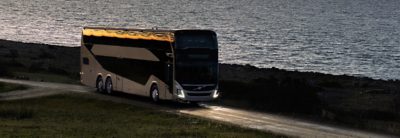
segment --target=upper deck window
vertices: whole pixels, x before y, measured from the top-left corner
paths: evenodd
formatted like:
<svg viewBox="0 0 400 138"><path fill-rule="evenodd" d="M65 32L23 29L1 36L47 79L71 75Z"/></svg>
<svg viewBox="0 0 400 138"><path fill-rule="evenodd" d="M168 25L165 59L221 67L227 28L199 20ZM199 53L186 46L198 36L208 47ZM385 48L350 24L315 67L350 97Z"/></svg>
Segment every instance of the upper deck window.
<svg viewBox="0 0 400 138"><path fill-rule="evenodd" d="M206 48L217 49L217 41L216 36L214 33L210 32L186 32L188 33L185 32L181 33L176 34L176 46L178 49L197 48Z"/></svg>

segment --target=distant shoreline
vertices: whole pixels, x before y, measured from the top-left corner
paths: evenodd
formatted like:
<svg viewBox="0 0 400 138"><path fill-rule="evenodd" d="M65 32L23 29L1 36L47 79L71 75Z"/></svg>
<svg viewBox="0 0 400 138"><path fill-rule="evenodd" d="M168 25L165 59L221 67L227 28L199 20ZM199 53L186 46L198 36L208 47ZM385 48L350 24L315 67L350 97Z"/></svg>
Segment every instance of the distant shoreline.
<svg viewBox="0 0 400 138"><path fill-rule="evenodd" d="M31 47L38 47L42 48L44 47L60 49L71 49L68 51L74 51L78 50L79 52L79 46L72 46L54 45L42 43L38 43L22 42L15 41L9 40L4 40L0 39L0 48L3 47L11 48L12 50L12 47L20 47L32 49ZM290 72L307 73L312 73L328 75L339 76L354 77L359 78L376 80L387 81L400 81L400 79L383 79L373 78L365 76L360 76L348 74L338 74L340 75L326 73L316 72L301 71L284 69L280 69L275 67L269 68L262 68L247 64L244 65L240 64L220 63L220 65L224 65L241 66L251 67L261 69L265 69L270 70L268 69L286 71Z"/></svg>

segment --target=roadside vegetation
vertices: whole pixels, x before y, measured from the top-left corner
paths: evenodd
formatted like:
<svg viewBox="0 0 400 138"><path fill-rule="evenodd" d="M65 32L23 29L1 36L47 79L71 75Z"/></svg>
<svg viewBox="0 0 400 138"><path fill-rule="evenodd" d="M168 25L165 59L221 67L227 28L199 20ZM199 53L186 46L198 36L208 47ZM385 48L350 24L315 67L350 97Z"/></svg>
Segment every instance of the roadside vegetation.
<svg viewBox="0 0 400 138"><path fill-rule="evenodd" d="M66 83L73 84L80 84L79 79L77 78L72 77L64 75L60 75L60 74L46 72L40 71L36 72L32 72L24 70L21 70L13 72L13 78L25 80L39 81L48 82Z"/></svg>
<svg viewBox="0 0 400 138"><path fill-rule="evenodd" d="M51 68L49 69L53 71L50 71L42 69L37 69L27 68L22 65L17 63L17 62L13 64L7 63L0 61L0 72L0 77L4 77L17 79L26 80L38 81L51 82L66 83L75 84L79 84L79 78L75 75L70 75L66 73L62 73L61 71L58 71L58 69Z"/></svg>
<svg viewBox="0 0 400 138"><path fill-rule="evenodd" d="M0 120L1 124L0 131L0 137L55 137L148 137L279 137L276 135L254 130L246 129L230 125L218 123L198 118L166 113L149 109L137 107L130 105L98 100L89 97L83 94L63 94L54 96L23 100L11 101L4 101L0 102Z"/></svg>
<svg viewBox="0 0 400 138"><path fill-rule="evenodd" d="M79 48L58 47L56 46L36 44L20 43L9 41L0 41L0 52L0 72L0 77L4 77L11 78L27 80L53 82L68 83L79 84L79 68L80 70L79 61L79 52Z"/></svg>
<svg viewBox="0 0 400 138"><path fill-rule="evenodd" d="M218 102L221 104L248 109L307 119L338 125L388 133L400 135L400 80L390 80L386 81L360 77L355 77L343 75L333 75L309 72L286 71L274 68L268 69L263 69L248 65L247 66L222 64L220 67L220 82L219 88L222 92L222 96Z"/></svg>

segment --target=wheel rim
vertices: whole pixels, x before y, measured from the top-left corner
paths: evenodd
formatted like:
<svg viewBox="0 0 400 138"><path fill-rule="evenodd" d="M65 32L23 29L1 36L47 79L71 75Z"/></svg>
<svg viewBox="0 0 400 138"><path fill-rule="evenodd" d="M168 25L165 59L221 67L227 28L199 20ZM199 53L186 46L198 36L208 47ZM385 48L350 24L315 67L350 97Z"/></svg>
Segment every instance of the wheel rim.
<svg viewBox="0 0 400 138"><path fill-rule="evenodd" d="M159 94L157 89L155 89L157 88L153 89L152 93L152 97L153 101L158 101L158 98Z"/></svg>
<svg viewBox="0 0 400 138"><path fill-rule="evenodd" d="M112 83L109 81L108 80L107 87L107 93L111 93L112 91Z"/></svg>
<svg viewBox="0 0 400 138"><path fill-rule="evenodd" d="M101 92L103 87L102 84L103 86L102 80L99 80L97 86L98 91Z"/></svg>

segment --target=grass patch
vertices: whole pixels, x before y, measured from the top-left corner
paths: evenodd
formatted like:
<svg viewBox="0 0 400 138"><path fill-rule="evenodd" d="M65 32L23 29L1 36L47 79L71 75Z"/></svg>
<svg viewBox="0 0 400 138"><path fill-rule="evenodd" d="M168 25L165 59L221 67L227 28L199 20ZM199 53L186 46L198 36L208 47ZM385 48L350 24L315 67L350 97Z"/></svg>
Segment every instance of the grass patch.
<svg viewBox="0 0 400 138"><path fill-rule="evenodd" d="M36 81L54 82L61 83L77 84L81 83L79 81L79 79L75 79L65 75L61 75L52 73L42 72L38 73L30 72L14 72L14 76L18 77L16 78L20 77L31 80Z"/></svg>
<svg viewBox="0 0 400 138"><path fill-rule="evenodd" d="M80 78L79 74L71 74L66 71L62 69L51 66L46 69L45 69L38 65L33 64L28 68L17 66L11 65L6 68L2 68L2 66L0 63L0 76L6 76L6 77L19 79L36 81L53 82L61 83L76 84L80 84Z"/></svg>
<svg viewBox="0 0 400 138"><path fill-rule="evenodd" d="M7 107L4 107L0 108L0 118L15 119L19 120L22 119L32 118L33 116L33 109L25 107L17 106L11 106Z"/></svg>
<svg viewBox="0 0 400 138"><path fill-rule="evenodd" d="M54 137L118 137L210 137L278 137L277 135L238 127L214 122L198 118L183 116L137 107L125 104L102 101L86 97L82 94L64 94L61 95L32 99L13 101L6 101L0 102L0 109L4 109L4 115L0 115L0 134L4 137L21 137L25 136ZM19 116L24 119L16 119L11 116ZM14 107L24 107L19 109Z"/></svg>
<svg viewBox="0 0 400 138"><path fill-rule="evenodd" d="M8 83L4 83L0 82L0 93L5 92L13 91L18 90L23 90L28 88L27 86L15 84Z"/></svg>

